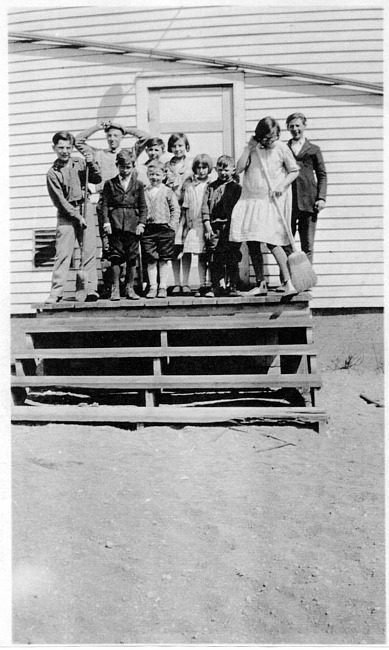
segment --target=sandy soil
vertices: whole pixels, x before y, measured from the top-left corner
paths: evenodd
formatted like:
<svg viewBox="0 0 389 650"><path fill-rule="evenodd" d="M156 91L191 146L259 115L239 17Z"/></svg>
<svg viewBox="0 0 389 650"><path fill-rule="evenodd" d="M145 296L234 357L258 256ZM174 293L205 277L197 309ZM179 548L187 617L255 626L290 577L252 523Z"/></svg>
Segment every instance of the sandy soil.
<svg viewBox="0 0 389 650"><path fill-rule="evenodd" d="M383 399L382 350L382 318L370 313L366 319L328 317L317 321L316 339L322 352L323 382L320 399L330 417L320 434L308 427L288 426L149 427L137 432L109 426L48 425L12 427L13 473L14 640L18 644L326 644L385 644L384 547L384 410L361 399L360 392L376 399Z"/></svg>

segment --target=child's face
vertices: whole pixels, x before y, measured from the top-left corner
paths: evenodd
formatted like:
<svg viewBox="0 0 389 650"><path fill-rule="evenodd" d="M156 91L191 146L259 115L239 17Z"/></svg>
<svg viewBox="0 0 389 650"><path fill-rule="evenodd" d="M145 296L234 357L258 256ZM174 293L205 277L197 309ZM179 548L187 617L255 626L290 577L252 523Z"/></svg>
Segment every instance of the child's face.
<svg viewBox="0 0 389 650"><path fill-rule="evenodd" d="M117 169L118 167L119 174L122 178L126 178L130 176L134 166L132 162L128 161L129 162L117 164Z"/></svg>
<svg viewBox="0 0 389 650"><path fill-rule="evenodd" d="M146 150L150 160L158 160L161 156L163 152L162 146L158 145L152 145L151 147L147 147Z"/></svg>
<svg viewBox="0 0 389 650"><path fill-rule="evenodd" d="M207 163L203 162L199 162L196 167L194 172L197 179L201 180L205 180L208 177L209 173L209 169Z"/></svg>
<svg viewBox="0 0 389 650"><path fill-rule="evenodd" d="M161 184L164 178L165 174L162 169L156 168L150 168L152 169L148 169L147 175L151 185L154 186Z"/></svg>
<svg viewBox="0 0 389 650"><path fill-rule="evenodd" d="M277 131L274 127L274 129L270 130L272 131L266 135L262 137L258 140L262 147L266 149L270 149L273 148L275 143L278 139L278 136Z"/></svg>
<svg viewBox="0 0 389 650"><path fill-rule="evenodd" d="M116 151L120 146L123 136L123 134L121 130L115 128L111 128L106 134L106 137L107 141L110 151Z"/></svg>
<svg viewBox="0 0 389 650"><path fill-rule="evenodd" d="M233 174L234 174L235 168L230 162L221 162L216 164L216 170L218 175L218 179L223 183L227 182L231 179Z"/></svg>
<svg viewBox="0 0 389 650"><path fill-rule="evenodd" d="M289 123L288 128L288 129L292 136L293 140L298 140L303 136L306 126L303 122L301 118L296 118Z"/></svg>
<svg viewBox="0 0 389 650"><path fill-rule="evenodd" d="M181 138L180 137L174 144L171 148L173 155L177 158L182 158L186 156L186 145L185 141Z"/></svg>
<svg viewBox="0 0 389 650"><path fill-rule="evenodd" d="M57 144L53 145L53 149L57 156L58 160L66 164L70 159L73 148L73 145L67 140L59 140Z"/></svg>

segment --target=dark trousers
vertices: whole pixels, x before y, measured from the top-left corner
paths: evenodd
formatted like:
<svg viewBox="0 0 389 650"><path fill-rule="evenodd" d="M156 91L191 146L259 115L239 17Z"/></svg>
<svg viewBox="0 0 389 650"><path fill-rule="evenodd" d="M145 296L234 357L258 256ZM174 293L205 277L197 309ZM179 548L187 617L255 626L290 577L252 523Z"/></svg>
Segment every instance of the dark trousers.
<svg viewBox="0 0 389 650"><path fill-rule="evenodd" d="M240 249L241 243L229 241L229 230L230 226L229 222L214 222L211 224L213 232L209 240L206 241L205 250L205 257L210 268L211 274L211 283L214 288L219 288L221 279L227 275L227 279L234 288L239 280L239 269L238 265L242 258Z"/></svg>

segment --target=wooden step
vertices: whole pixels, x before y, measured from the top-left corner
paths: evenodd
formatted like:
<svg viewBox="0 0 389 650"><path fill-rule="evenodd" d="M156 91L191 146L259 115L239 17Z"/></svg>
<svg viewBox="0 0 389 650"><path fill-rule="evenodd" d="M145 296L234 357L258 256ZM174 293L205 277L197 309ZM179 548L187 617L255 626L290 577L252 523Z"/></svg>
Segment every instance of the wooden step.
<svg viewBox="0 0 389 650"><path fill-rule="evenodd" d="M300 373L296 374L271 374L261 375L255 374L239 375L235 374L229 375L151 375L147 376L133 375L124 375L54 376L11 376L11 386L23 388L39 388L56 387L102 389L115 389L131 391L146 389L154 390L163 389L180 389L185 390L202 388L208 390L249 388L254 389L258 388L303 387L319 388L321 384L320 374L311 374Z"/></svg>
<svg viewBox="0 0 389 650"><path fill-rule="evenodd" d="M315 356L317 352L314 346L305 344L291 344L289 345L209 346L151 347L76 348L36 348L29 350L18 351L13 354L15 360L38 359L96 359L96 363L101 358L155 358L178 357L196 357L263 356L300 356L304 355Z"/></svg>
<svg viewBox="0 0 389 650"><path fill-rule="evenodd" d="M327 419L324 411L313 407L199 407L181 407L171 406L147 407L125 406L109 406L103 405L95 407L89 406L80 407L76 406L24 406L14 406L11 411L11 421L16 422L27 421L40 422L63 422L102 423L106 424L113 423L184 424L202 424L243 420L283 421L306 422L323 422Z"/></svg>
<svg viewBox="0 0 389 650"><path fill-rule="evenodd" d="M93 319L75 318L39 318L26 325L25 332L32 335L39 333L96 332L140 331L151 330L157 331L174 330L220 330L227 329L300 328L313 327L312 318L304 313L284 312L277 317L271 318L268 313L258 312L215 317L210 315L196 316L185 316L178 318L167 316L160 316L155 318L145 317L134 318L130 317L117 319L102 317Z"/></svg>

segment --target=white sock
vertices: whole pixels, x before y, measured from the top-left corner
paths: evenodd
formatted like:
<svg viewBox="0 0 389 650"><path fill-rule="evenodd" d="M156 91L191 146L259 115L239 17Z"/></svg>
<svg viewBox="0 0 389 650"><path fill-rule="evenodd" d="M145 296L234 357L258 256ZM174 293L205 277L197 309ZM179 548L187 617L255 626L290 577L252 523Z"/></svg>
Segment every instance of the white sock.
<svg viewBox="0 0 389 650"><path fill-rule="evenodd" d="M155 288L157 287L157 262L155 262L151 264L148 264L148 267L147 267L149 279L150 287Z"/></svg>
<svg viewBox="0 0 389 650"><path fill-rule="evenodd" d="M167 285L168 274L169 268L169 262L167 261L160 261L159 264L159 287L163 289L166 289Z"/></svg>

